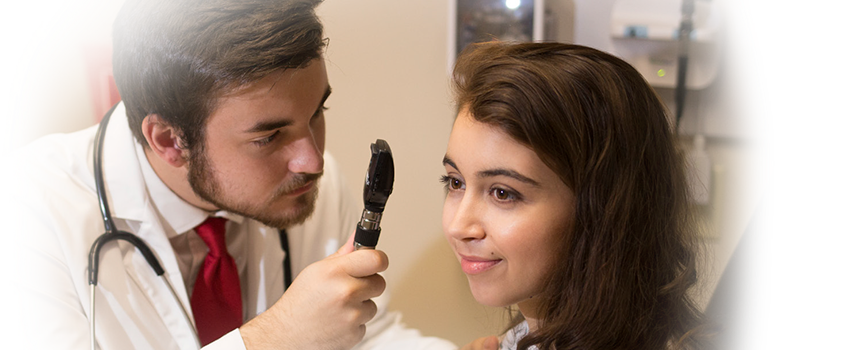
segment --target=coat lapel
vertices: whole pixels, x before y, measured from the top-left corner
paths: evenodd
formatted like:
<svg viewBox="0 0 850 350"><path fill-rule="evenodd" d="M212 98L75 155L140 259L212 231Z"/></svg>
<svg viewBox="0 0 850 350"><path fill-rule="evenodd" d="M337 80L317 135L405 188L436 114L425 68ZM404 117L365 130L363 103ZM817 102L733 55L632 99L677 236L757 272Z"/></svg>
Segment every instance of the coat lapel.
<svg viewBox="0 0 850 350"><path fill-rule="evenodd" d="M142 223L137 235L143 239L153 251L158 258L165 271L164 276L157 276L140 252L136 249L129 251L124 257L124 264L126 272L156 311L158 315L181 349L196 349L200 346L196 342L196 334L193 324L193 318L190 304L176 260L169 242L166 238L158 221L154 220L147 220ZM165 282L163 277L168 279L173 287L174 295Z"/></svg>
<svg viewBox="0 0 850 350"><path fill-rule="evenodd" d="M281 249L279 234L278 230L261 224L255 221L251 221L247 243L248 247L245 255L247 270L246 286L242 290L251 295L256 295L256 298L247 298L245 305L249 319L263 312L269 308L280 298L284 291L283 264L284 253Z"/></svg>
<svg viewBox="0 0 850 350"><path fill-rule="evenodd" d="M119 287L126 288L129 294L138 291L140 295L128 295L128 304L120 304L113 306L119 308L139 304L139 310L116 310L116 312L133 313L144 313L140 300L147 300L181 349L195 349L199 347L196 340L191 309L181 274L174 253L158 215L150 202L136 151L136 141L130 132L123 104L117 107L110 121L105 137L103 155L104 177L107 189L108 198L113 210L113 216L117 219L116 224L120 230L122 222L131 225L139 225L136 234L147 244L157 257L165 271L165 276L174 288L174 295L161 277L157 276L139 251L126 242L121 242L121 257L126 275L125 281L132 281L138 288ZM182 314L181 305L187 312L189 320ZM150 325L139 325L141 329Z"/></svg>

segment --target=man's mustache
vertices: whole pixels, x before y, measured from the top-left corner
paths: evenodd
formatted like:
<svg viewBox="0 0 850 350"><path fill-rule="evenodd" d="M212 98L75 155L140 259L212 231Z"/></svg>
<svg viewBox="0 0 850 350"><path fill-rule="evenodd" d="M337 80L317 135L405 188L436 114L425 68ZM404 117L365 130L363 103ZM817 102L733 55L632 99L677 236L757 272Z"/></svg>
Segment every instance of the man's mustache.
<svg viewBox="0 0 850 350"><path fill-rule="evenodd" d="M279 187L274 196L275 198L286 195L305 186L307 184L312 181L317 181L323 174L323 172L315 174L296 174L288 181L280 187Z"/></svg>

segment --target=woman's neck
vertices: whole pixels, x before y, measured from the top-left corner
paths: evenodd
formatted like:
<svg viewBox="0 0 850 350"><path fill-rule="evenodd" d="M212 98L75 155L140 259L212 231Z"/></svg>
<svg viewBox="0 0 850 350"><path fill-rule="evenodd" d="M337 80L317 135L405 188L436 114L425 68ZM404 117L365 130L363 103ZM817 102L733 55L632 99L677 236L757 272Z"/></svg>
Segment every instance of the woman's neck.
<svg viewBox="0 0 850 350"><path fill-rule="evenodd" d="M530 298L521 302L517 304L519 310L528 324L530 333L536 331L538 327L538 316L537 312L539 308L538 299L534 298Z"/></svg>
<svg viewBox="0 0 850 350"><path fill-rule="evenodd" d="M538 326L537 319L533 318L530 318L526 317L525 319L528 324L529 329L529 333L535 332L536 331Z"/></svg>

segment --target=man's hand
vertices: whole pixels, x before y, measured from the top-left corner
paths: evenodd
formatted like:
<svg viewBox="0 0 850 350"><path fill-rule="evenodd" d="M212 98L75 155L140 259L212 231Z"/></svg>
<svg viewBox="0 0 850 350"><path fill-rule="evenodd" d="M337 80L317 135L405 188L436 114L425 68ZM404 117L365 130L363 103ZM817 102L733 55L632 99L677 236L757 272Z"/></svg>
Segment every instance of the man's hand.
<svg viewBox="0 0 850 350"><path fill-rule="evenodd" d="M334 254L305 268L293 282L291 286L272 307L241 327L240 332L248 350L271 349L349 349L361 340L365 333L365 324L377 314L377 305L370 299L382 295L387 283L378 273L388 268L388 258L384 252L368 249L353 251L353 234L346 244Z"/></svg>
<svg viewBox="0 0 850 350"><path fill-rule="evenodd" d="M478 338L469 344L463 347L461 350L498 350L499 344L499 339L495 336L490 336L486 337Z"/></svg>

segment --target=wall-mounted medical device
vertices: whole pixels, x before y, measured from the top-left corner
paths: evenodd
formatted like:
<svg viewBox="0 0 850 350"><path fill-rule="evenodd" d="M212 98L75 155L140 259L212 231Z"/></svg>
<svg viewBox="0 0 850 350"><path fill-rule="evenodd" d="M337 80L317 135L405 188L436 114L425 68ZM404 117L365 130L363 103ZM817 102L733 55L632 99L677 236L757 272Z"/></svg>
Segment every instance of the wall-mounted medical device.
<svg viewBox="0 0 850 350"><path fill-rule="evenodd" d="M449 6L449 71L450 71L458 54L470 43L489 41L495 39L503 41L542 41L544 37L544 27L545 5L544 0L451 0Z"/></svg>
<svg viewBox="0 0 850 350"><path fill-rule="evenodd" d="M659 91L661 96L670 96L669 91L673 88L672 99L665 99L673 113L673 126L681 133L680 123L687 104L691 104L692 125L687 133L693 135L693 145L687 150L688 178L692 202L705 206L711 203L712 163L706 151L705 127L710 108L703 104L703 95L717 78L720 66L720 52L719 48L720 24L719 11L716 7L717 1L699 0L616 0L612 9L611 22L612 51L637 69L656 90L666 90L667 94Z"/></svg>
<svg viewBox="0 0 850 350"><path fill-rule="evenodd" d="M677 83L680 51L680 31L683 19L683 1L693 4L687 49L687 59L686 87L690 90L699 90L709 86L717 77L719 66L719 51L717 47L720 26L719 21L719 13L715 5L718 1L696 0L616 0L612 9L611 26L613 53L627 61L641 73L653 87L675 88Z"/></svg>

